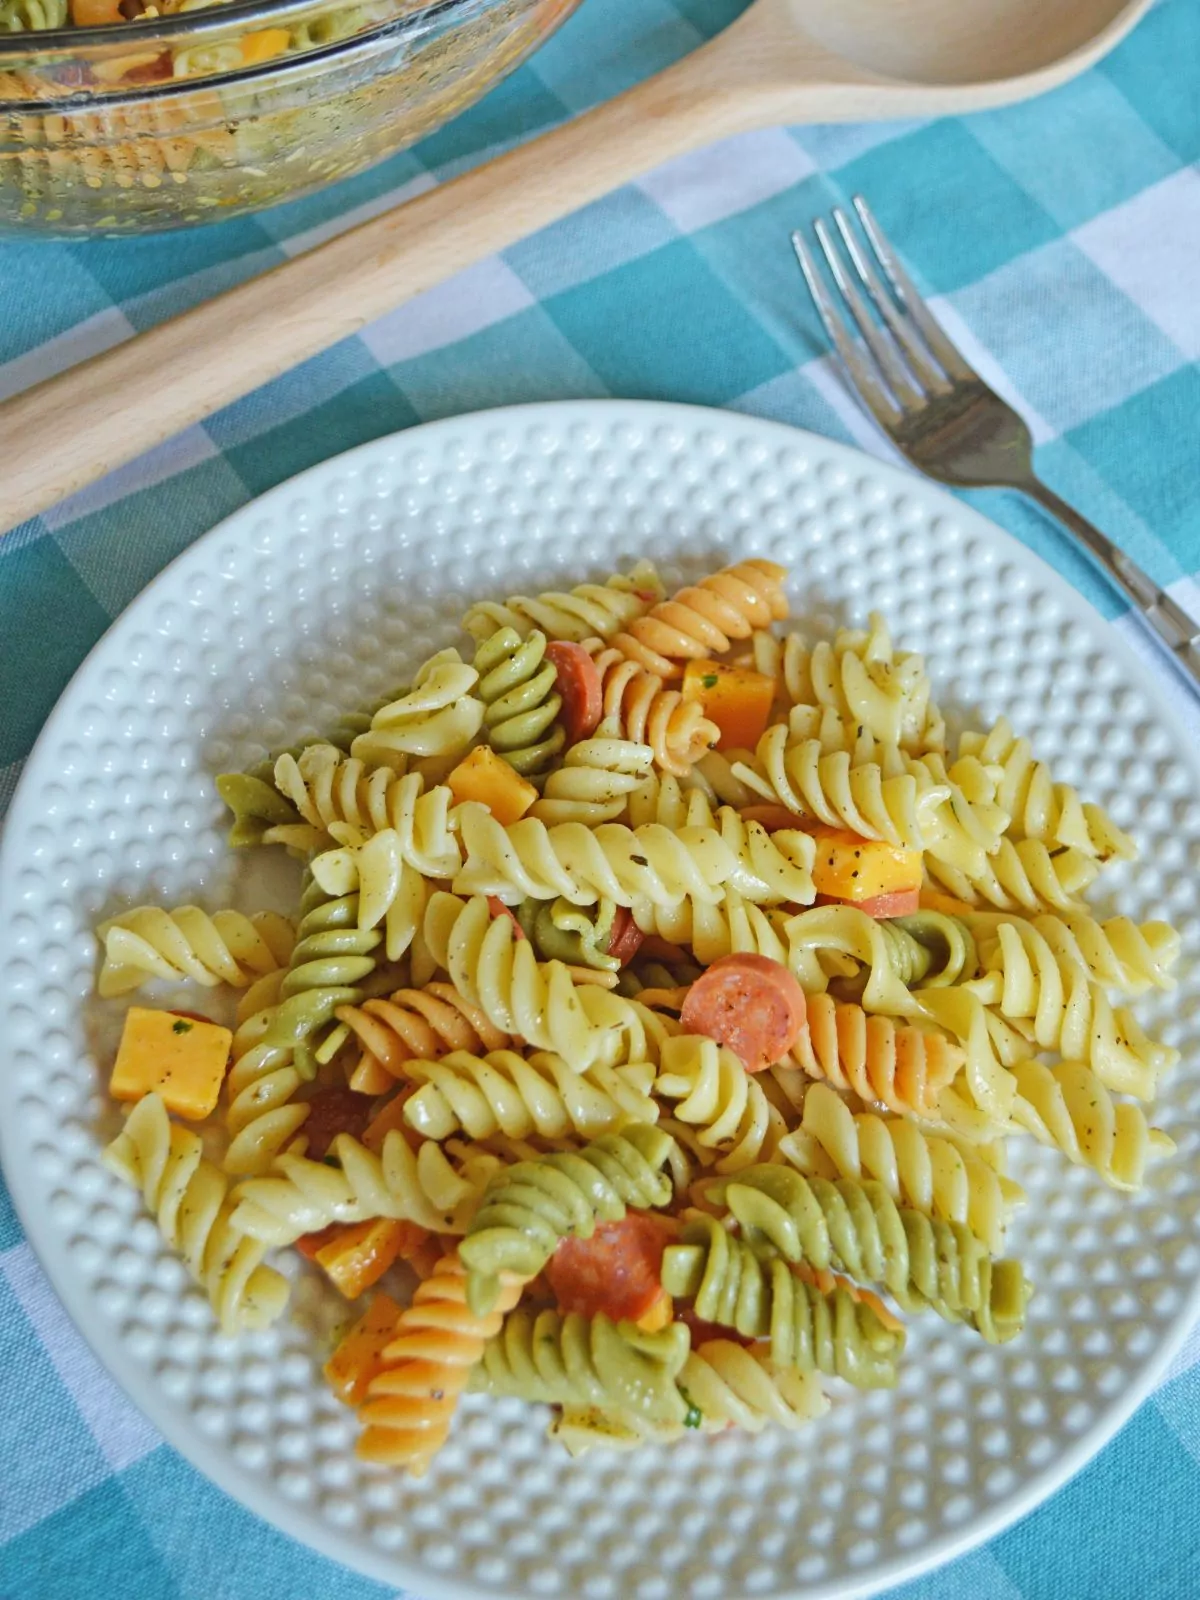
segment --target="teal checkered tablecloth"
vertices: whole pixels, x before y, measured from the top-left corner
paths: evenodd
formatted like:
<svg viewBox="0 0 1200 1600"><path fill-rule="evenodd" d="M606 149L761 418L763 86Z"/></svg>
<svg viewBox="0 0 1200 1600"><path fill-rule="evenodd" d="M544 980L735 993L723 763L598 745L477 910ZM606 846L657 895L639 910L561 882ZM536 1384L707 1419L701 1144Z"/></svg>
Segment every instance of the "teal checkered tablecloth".
<svg viewBox="0 0 1200 1600"><path fill-rule="evenodd" d="M885 453L839 384L788 248L789 230L861 189L968 355L1032 420L1044 474L1195 611L1200 593L1200 0L1164 0L1102 67L1044 99L970 119L896 125L772 129L676 162L433 291L0 541L0 809L8 801L41 724L86 651L156 572L219 519L282 479L359 442L436 417L513 402L581 396L653 397L729 407L784 420ZM277 1534L225 1498L167 1447L99 1368L49 1289L0 1186L0 1600L368 1600L387 1591ZM3 247L0 253L0 395L15 392L584 107L692 48L742 7L734 0L587 0L580 14L531 62L475 109L421 146L332 191L249 220L143 241ZM910 1600L1151 1600L1200 1595L1200 1335L1193 1335L1157 1392L1098 1459L1046 1505L986 1547L901 1591ZM993 495L978 502L1114 614L1114 601L1030 511Z"/></svg>

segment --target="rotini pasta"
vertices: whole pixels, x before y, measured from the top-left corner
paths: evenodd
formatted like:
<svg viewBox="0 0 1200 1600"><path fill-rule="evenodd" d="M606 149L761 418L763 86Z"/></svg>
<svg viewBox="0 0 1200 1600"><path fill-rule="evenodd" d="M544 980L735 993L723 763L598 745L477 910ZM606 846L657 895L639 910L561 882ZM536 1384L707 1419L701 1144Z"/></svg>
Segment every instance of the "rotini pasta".
<svg viewBox="0 0 1200 1600"><path fill-rule="evenodd" d="M1126 1007L1114 1008L1103 990L1090 978L1087 967L1072 954L1064 953L1062 941L1049 942L1038 923L1000 921L993 938L979 945L983 974L964 987L1027 1034L1036 1050L1058 1050L1065 1058L1089 1064L1106 1087L1146 1100L1153 1098L1158 1075L1178 1059L1178 1052L1147 1037Z"/></svg>
<svg viewBox="0 0 1200 1600"><path fill-rule="evenodd" d="M950 796L950 786L934 784L924 769L886 775L878 762L853 763L849 753L839 750L825 752L819 739L790 740L788 727L778 725L765 731L756 751L757 769L744 762L734 763L733 774L763 798L780 803L797 816L912 849L923 850L935 810Z"/></svg>
<svg viewBox="0 0 1200 1600"><path fill-rule="evenodd" d="M351 755L364 761L390 765L402 757L452 757L465 752L481 729L485 706L472 692L479 680L475 668L464 664L455 649L439 651L418 671L411 692L380 708L374 715L369 729L355 738L351 747Z"/></svg>
<svg viewBox="0 0 1200 1600"><path fill-rule="evenodd" d="M733 640L746 638L755 630L787 616L787 603L781 586L787 570L774 563L755 559L727 568L677 592L671 599L659 602L612 637L613 648L666 682L681 675L685 661L704 658L726 651Z"/></svg>
<svg viewBox="0 0 1200 1600"><path fill-rule="evenodd" d="M687 1328L676 1322L656 1332L646 1332L632 1323L615 1323L602 1314L592 1318L547 1308L537 1312L518 1309L509 1312L499 1333L486 1344L481 1361L471 1374L470 1388L559 1406L595 1406L634 1414L651 1421L682 1424L688 1410L676 1383L690 1349Z"/></svg>
<svg viewBox="0 0 1200 1600"><path fill-rule="evenodd" d="M1137 851L1129 836L1120 830L1100 806L1082 801L1076 791L1067 785L1054 783L1045 764L1034 761L1028 740L1016 737L1007 719L1001 718L988 734L965 732L959 742L959 753L1003 769L996 801L1012 819L1010 826L1013 839L1037 839L1052 847L1067 846L1103 862L1113 859L1133 859Z"/></svg>
<svg viewBox="0 0 1200 1600"><path fill-rule="evenodd" d="M1032 915L1043 910L1061 911L1082 908L1081 895L1098 876L1099 868L1095 859L1067 846L1051 849L1038 840L1014 840L1001 838L997 851L986 859L984 871L968 875L945 862L927 858L926 869L930 879L964 905Z"/></svg>
<svg viewBox="0 0 1200 1600"><path fill-rule="evenodd" d="M933 1118L942 1092L953 1082L964 1062L964 1051L936 1030L897 1024L890 1018L868 1013L861 1005L837 1002L825 993L808 995L806 1028L789 1059L810 1079L827 1079L834 1087L856 1093L863 1101L878 1103L894 1114Z"/></svg>
<svg viewBox="0 0 1200 1600"><path fill-rule="evenodd" d="M929 1133L905 1117L882 1118L872 1113L854 1113L831 1088L816 1082L805 1097L800 1128L784 1137L779 1147L782 1157L807 1176L861 1180L868 1177L883 1184L892 1199L924 1214L967 1226L994 1253L1001 1248L1011 1207L1022 1199L1024 1193L968 1147L960 1148L950 1139Z"/></svg>
<svg viewBox="0 0 1200 1600"><path fill-rule="evenodd" d="M115 997L136 989L149 978L188 979L210 988L223 982L239 989L287 964L294 944L294 930L288 919L271 911L248 916L228 908L209 915L196 906L185 905L169 911L149 906L137 907L100 925L97 932L106 952L96 987L101 997Z"/></svg>
<svg viewBox="0 0 1200 1600"><path fill-rule="evenodd" d="M518 1036L535 1048L553 1051L583 1070L602 1054L604 1029L593 1024L565 967L559 962L538 963L528 941L520 937L510 917L492 915L485 899L478 895L466 902L440 891L430 898L424 929L425 942L438 966L447 972L454 987L471 1003L479 1006L492 1025L511 1036Z"/></svg>
<svg viewBox="0 0 1200 1600"><path fill-rule="evenodd" d="M404 1076L420 1088L405 1102L405 1120L422 1136L439 1141L462 1129L472 1139L484 1139L498 1132L518 1140L534 1135L557 1140L574 1133L589 1139L633 1121L656 1122L659 1107L648 1091L654 1080L653 1065L594 1066L582 1074L551 1052L535 1052L526 1059L513 1050L500 1050L483 1057L455 1051L436 1060L406 1062Z"/></svg>
<svg viewBox="0 0 1200 1600"><path fill-rule="evenodd" d="M68 24L68 0L5 0L0 6L0 32L15 33L63 28Z"/></svg>
<svg viewBox="0 0 1200 1600"><path fill-rule="evenodd" d="M634 918L641 930L680 945L690 946L699 962L705 965L733 952L754 952L786 965L788 957L786 929L787 913L745 902L735 889L728 888L721 904L683 900L674 908L639 902L634 908Z"/></svg>
<svg viewBox="0 0 1200 1600"><path fill-rule="evenodd" d="M461 863L461 852L449 818L454 795L441 784L428 789L420 773L397 774L388 767L372 767L327 745L312 745L297 758L287 754L278 760L274 781L311 829L305 848L321 851L335 841L344 846L362 845L377 832L388 831L395 833L401 858L423 875L436 878L452 876Z"/></svg>
<svg viewBox="0 0 1200 1600"><path fill-rule="evenodd" d="M712 1180L705 1197L725 1202L747 1236L769 1243L788 1261L805 1261L819 1269L839 1264L854 1278L885 1285L904 1308L933 1310L948 1320L968 1320L988 1342L1003 1343L1021 1331L1029 1289L1018 1262L1008 1260L993 1261L982 1242L963 1225L928 1218L909 1208L898 1208L880 1182L808 1179L786 1166L755 1166L728 1178Z"/></svg>
<svg viewBox="0 0 1200 1600"><path fill-rule="evenodd" d="M191 1276L203 1287L225 1334L266 1326L280 1315L288 1298L287 1280L262 1262L264 1248L232 1226L228 1182L220 1168L204 1157L201 1136L170 1121L161 1098L150 1093L135 1104L122 1131L103 1153L104 1163L127 1183L140 1190L166 1242L180 1254Z"/></svg>
<svg viewBox="0 0 1200 1600"><path fill-rule="evenodd" d="M615 648L602 648L603 640L595 642L593 659L601 680L602 717L617 736L650 746L657 767L681 777L717 743L720 729L704 715L700 702L685 700L679 690L667 688L657 674L649 672Z"/></svg>
<svg viewBox="0 0 1200 1600"><path fill-rule="evenodd" d="M463 628L477 641L486 639L499 628L512 628L521 638L537 627L550 639L581 643L594 636L606 639L644 613L664 595L663 585L651 563L639 562L628 574L611 576L604 584L581 584L567 593L550 591L535 597L513 596L502 603L480 602L470 608L463 619Z"/></svg>
<svg viewBox="0 0 1200 1600"><path fill-rule="evenodd" d="M369 1382L367 1399L357 1414L365 1426L356 1448L364 1459L405 1467L412 1476L421 1476L446 1439L458 1400L488 1341L500 1331L504 1314L515 1305L523 1286L520 1279L505 1276L498 1282L493 1307L483 1315L467 1306L464 1271L454 1251L441 1259L431 1276L417 1286L411 1305L399 1315L393 1339L383 1350L383 1369Z"/></svg>
<svg viewBox="0 0 1200 1600"><path fill-rule="evenodd" d="M558 1407L552 1433L576 1453L739 1427L801 1427L826 1407L822 1382L894 1385L906 1334L879 1294L1002 1342L1020 1334L1031 1287L1003 1244L1024 1191L1006 1173L1007 1139L1028 1136L1117 1189L1133 1191L1173 1144L1125 1094L1148 1100L1177 1053L1143 1034L1129 1007L1173 988L1181 939L1166 923L1090 911L1087 894L1105 864L1134 850L1106 813L1053 779L1006 723L961 737L952 760L923 659L895 645L881 616L821 641L774 629L787 613L782 568L756 558L704 578L669 598L647 565L603 582L472 606L464 619L474 661L442 649L401 689L313 741L217 782L234 815L231 843L280 845L307 865L297 918L139 906L102 926L101 994L131 993L147 977L233 987L236 1016L219 1117L192 1133L167 1115L202 1117L218 1093L224 1033L138 1004L130 1011L111 1088L118 1099L144 1093L107 1159L140 1190L230 1332L270 1320L288 1291L263 1254L296 1245L323 1270L307 1280L358 1295L399 1255L424 1281L407 1311L385 1292L346 1335L329 1370L337 1394L359 1404L364 1457L422 1473L445 1439L464 1387Z"/></svg>
<svg viewBox="0 0 1200 1600"><path fill-rule="evenodd" d="M605 1135L577 1151L549 1155L538 1161L520 1163L501 1172L487 1190L459 1248L460 1258L468 1270L467 1303L477 1313L493 1306L506 1272L528 1281L542 1269L560 1240L570 1234L590 1235L597 1220L616 1220L623 1216L627 1206L646 1208L664 1205L671 1196L671 1181L660 1170L670 1154L671 1138L652 1124L634 1124L618 1134Z"/></svg>
<svg viewBox="0 0 1200 1600"><path fill-rule="evenodd" d="M413 1222L436 1233L462 1234L487 1184L502 1165L500 1159L482 1152L469 1152L463 1160L452 1161L436 1141L420 1142L415 1152L399 1130L388 1131L378 1154L348 1133L333 1139L327 1159L315 1160L295 1151L278 1156L267 1174L244 1179L233 1192L232 1227L267 1247L279 1247L335 1223L354 1223L381 1217Z"/></svg>
<svg viewBox="0 0 1200 1600"><path fill-rule="evenodd" d="M777 1369L797 1368L839 1377L859 1388L893 1387L897 1379L897 1363L906 1342L903 1328L872 1295L864 1295L843 1280L834 1279L823 1290L775 1254L759 1257L746 1241L730 1235L713 1216L697 1216L687 1223L678 1243L667 1246L663 1262L663 1286L670 1294L692 1300L696 1316L754 1339L769 1339L770 1360Z"/></svg>
<svg viewBox="0 0 1200 1600"><path fill-rule="evenodd" d="M479 643L473 664L479 680L474 691L484 705L483 734L489 746L517 771L529 779L540 779L564 745L565 733L558 719L563 697L556 691L556 667L545 659L547 637L537 628L523 637L512 627L502 627Z"/></svg>
<svg viewBox="0 0 1200 1600"><path fill-rule="evenodd" d="M1037 1061L1024 1061L1014 1068L1017 1090L1013 1111L1014 1122L1041 1142L1055 1147L1075 1164L1088 1166L1115 1188L1134 1191L1142 1186L1146 1168L1152 1161L1170 1156L1175 1144L1163 1131L1149 1127L1140 1105L1115 1101L1094 1072L1079 1062L1062 1062L1050 1068Z"/></svg>
<svg viewBox="0 0 1200 1600"><path fill-rule="evenodd" d="M454 881L455 892L498 896L504 900L563 898L577 905L589 905L604 897L626 908L642 901L671 905L687 896L714 902L721 898L721 886L735 875L738 862L715 829L685 829L675 833L656 824L635 830L614 822L592 828L569 822L549 827L534 818L525 818L504 828L483 805L468 802L459 809L459 822L467 860Z"/></svg>
<svg viewBox="0 0 1200 1600"><path fill-rule="evenodd" d="M649 774L655 754L650 745L615 736L602 724L597 737L578 742L567 753L562 763L546 778L541 799L531 807L529 815L548 825L571 822L592 826L621 817L629 796Z"/></svg>
<svg viewBox="0 0 1200 1600"><path fill-rule="evenodd" d="M867 631L838 630L832 642L818 641L809 652L800 634L790 632L781 639L766 630L753 635L751 661L756 669L775 679L783 703L813 705L833 711L841 719L864 728L878 739L918 754L945 747L945 720L931 700L931 686L922 656L895 651L885 619L877 612L871 612Z"/></svg>
<svg viewBox="0 0 1200 1600"><path fill-rule="evenodd" d="M672 1103L672 1115L677 1120L694 1128L699 1149L716 1154L715 1170L730 1173L772 1156L785 1130L782 1118L766 1097L760 1085L732 1051L707 1038L680 1034L663 1042L658 1075L653 1082L654 1093Z"/></svg>
<svg viewBox="0 0 1200 1600"><path fill-rule="evenodd" d="M225 1122L231 1138L225 1157L225 1170L236 1175L262 1172L305 1121L307 1108L292 1099L300 1084L316 1075L313 1035L333 1019L337 1006L357 1003L363 996L356 986L374 970L379 933L357 929L357 896L330 900L313 884L301 898L302 915L287 972L281 982L279 1003L246 1022L235 1037L235 1061L226 1081L228 1100Z"/></svg>
<svg viewBox="0 0 1200 1600"><path fill-rule="evenodd" d="M389 996L365 1001L361 1006L338 1006L335 1016L350 1028L366 1055L394 1078L403 1078L405 1064L413 1059L432 1060L452 1051L483 1052L500 1050L510 1043L509 1035L492 1024L479 1006L471 1003L449 983L433 981L423 989L400 988Z"/></svg>

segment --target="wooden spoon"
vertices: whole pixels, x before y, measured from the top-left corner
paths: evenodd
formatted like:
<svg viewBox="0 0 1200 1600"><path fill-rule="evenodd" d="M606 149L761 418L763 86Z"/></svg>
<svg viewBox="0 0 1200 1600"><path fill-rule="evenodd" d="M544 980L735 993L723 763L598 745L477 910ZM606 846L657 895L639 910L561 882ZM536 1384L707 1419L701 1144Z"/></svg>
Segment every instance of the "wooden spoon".
<svg viewBox="0 0 1200 1600"><path fill-rule="evenodd" d="M616 98L557 128L39 385L0 405L0 531L10 528L350 334L404 301L671 158L732 134L777 124L875 120L968 112L1016 100L1056 86L1095 62L1131 28L1151 0L756 0L731 26L696 52Z"/></svg>

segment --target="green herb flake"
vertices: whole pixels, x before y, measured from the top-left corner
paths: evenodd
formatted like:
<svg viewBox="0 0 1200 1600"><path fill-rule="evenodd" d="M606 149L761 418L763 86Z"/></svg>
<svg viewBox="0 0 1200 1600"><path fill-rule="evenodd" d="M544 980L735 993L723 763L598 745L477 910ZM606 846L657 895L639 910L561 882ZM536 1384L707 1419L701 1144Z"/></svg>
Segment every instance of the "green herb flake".
<svg viewBox="0 0 1200 1600"><path fill-rule="evenodd" d="M717 674L705 674L701 680L703 689L713 689L718 686L719 679Z"/></svg>
<svg viewBox="0 0 1200 1600"><path fill-rule="evenodd" d="M679 1392L682 1398L686 1403L688 1408L684 1420L684 1427L691 1429L697 1429L701 1427L703 1420L703 1414L701 1410L694 1402L686 1389L679 1385Z"/></svg>
<svg viewBox="0 0 1200 1600"><path fill-rule="evenodd" d="M182 1035L192 1031L194 1024L186 1019L180 1018L172 1024L172 1033Z"/></svg>

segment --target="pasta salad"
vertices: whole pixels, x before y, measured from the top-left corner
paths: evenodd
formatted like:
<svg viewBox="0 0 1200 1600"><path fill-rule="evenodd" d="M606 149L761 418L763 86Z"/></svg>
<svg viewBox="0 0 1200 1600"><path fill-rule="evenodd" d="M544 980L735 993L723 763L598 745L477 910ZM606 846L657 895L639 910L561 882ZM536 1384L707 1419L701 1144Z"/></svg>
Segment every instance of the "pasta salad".
<svg viewBox="0 0 1200 1600"><path fill-rule="evenodd" d="M668 595L648 564L597 584L473 605L462 621L469 644L440 650L395 692L316 741L218 781L236 848L287 850L304 864L296 914L139 905L101 925L100 995L133 995L154 978L238 991L233 1028L193 1011L131 1006L109 1085L130 1113L105 1162L135 1187L231 1335L282 1315L290 1285L270 1256L293 1247L347 1300L346 1326L324 1367L336 1395L358 1413L362 1456L422 1474L448 1436L460 1396L470 1389L553 1406L552 1435L575 1454L728 1428L804 1427L843 1389L894 1385L909 1315L940 1316L995 1344L1020 1337L1032 1288L1004 1238L1023 1191L1006 1173L1007 1140L1032 1138L1125 1191L1173 1147L1142 1109L1178 1053L1143 1032L1128 1002L1172 983L1180 939L1166 923L1093 916L1084 897L1110 862L1133 858L1134 844L1102 809L1055 780L1006 721L950 742L922 657L896 648L881 616L817 642L786 630L785 569L752 558Z"/></svg>

